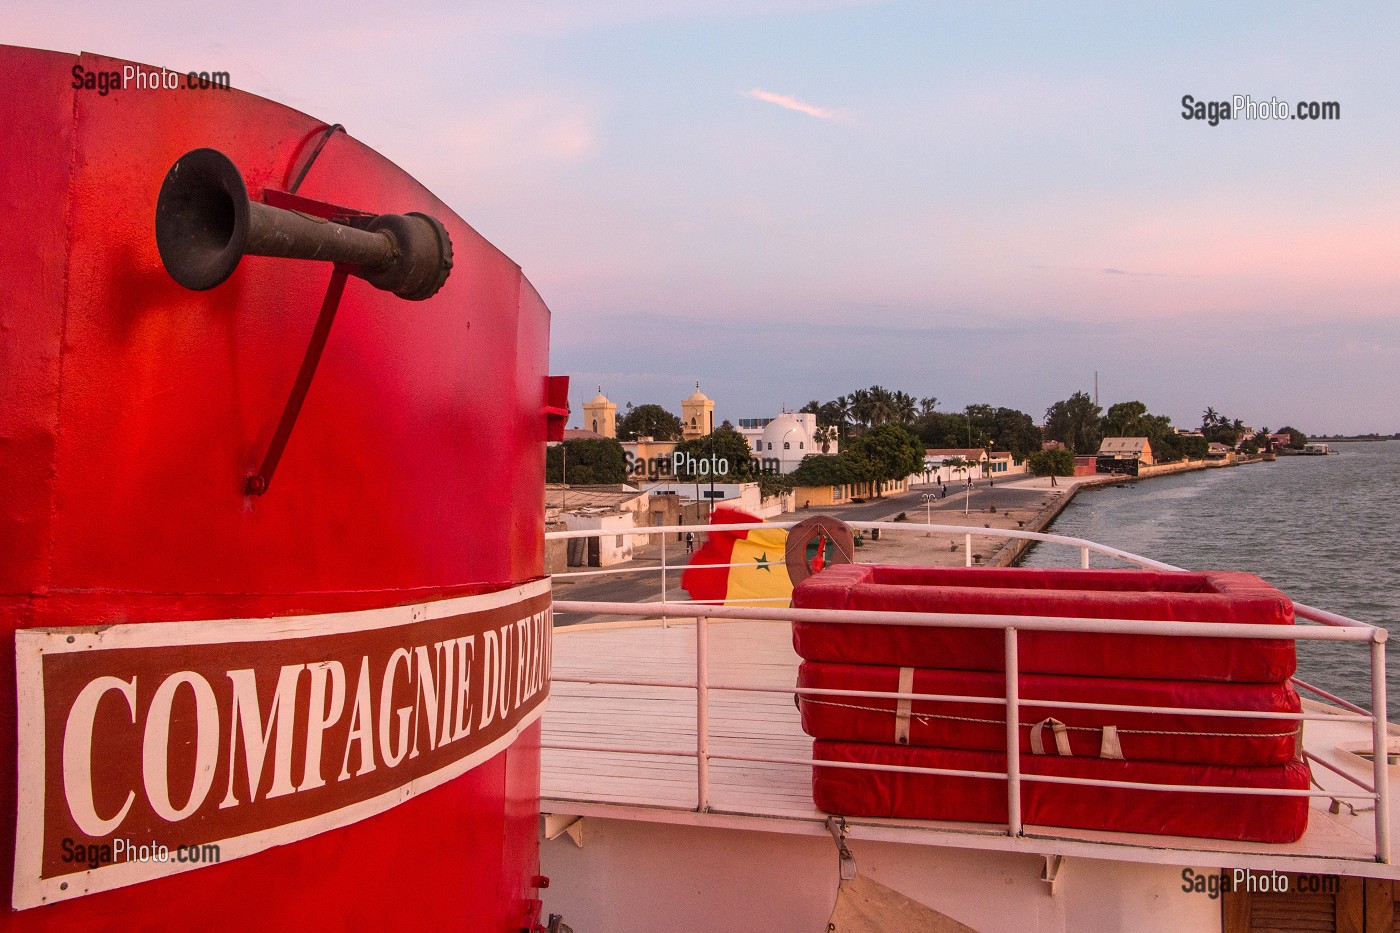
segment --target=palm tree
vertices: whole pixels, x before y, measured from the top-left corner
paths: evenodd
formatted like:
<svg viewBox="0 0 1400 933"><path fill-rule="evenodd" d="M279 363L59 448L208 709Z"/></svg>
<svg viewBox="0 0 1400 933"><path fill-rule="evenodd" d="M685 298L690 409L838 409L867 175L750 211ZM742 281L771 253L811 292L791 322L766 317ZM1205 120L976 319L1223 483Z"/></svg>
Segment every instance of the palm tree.
<svg viewBox="0 0 1400 933"><path fill-rule="evenodd" d="M1202 424L1203 428L1209 428L1214 426L1220 419L1219 413L1212 407L1208 406L1203 415L1203 420Z"/></svg>
<svg viewBox="0 0 1400 933"><path fill-rule="evenodd" d="M838 426L838 435L844 435L850 418L852 418L851 401L846 395L840 395L831 403L833 406L833 412L836 418Z"/></svg>
<svg viewBox="0 0 1400 933"><path fill-rule="evenodd" d="M864 389L857 389L852 392L850 398L850 410L852 419L858 424L865 426L869 426L871 422L871 412L872 400L871 391Z"/></svg>
<svg viewBox="0 0 1400 933"><path fill-rule="evenodd" d="M872 426L878 426L896 418L897 413L894 393L878 385L874 385L869 389L870 399L870 420Z"/></svg>
<svg viewBox="0 0 1400 933"><path fill-rule="evenodd" d="M936 397L924 397L919 400L919 413L926 416L935 413L937 401Z"/></svg>
<svg viewBox="0 0 1400 933"><path fill-rule="evenodd" d="M829 453L831 444L837 437L837 433L835 429L828 426L817 428L817 430L814 434L814 439L820 446L821 452L825 454Z"/></svg>
<svg viewBox="0 0 1400 933"><path fill-rule="evenodd" d="M917 414L917 405L915 399L909 394L900 390L893 393L892 401L896 412L895 417L900 423L909 424L913 422Z"/></svg>

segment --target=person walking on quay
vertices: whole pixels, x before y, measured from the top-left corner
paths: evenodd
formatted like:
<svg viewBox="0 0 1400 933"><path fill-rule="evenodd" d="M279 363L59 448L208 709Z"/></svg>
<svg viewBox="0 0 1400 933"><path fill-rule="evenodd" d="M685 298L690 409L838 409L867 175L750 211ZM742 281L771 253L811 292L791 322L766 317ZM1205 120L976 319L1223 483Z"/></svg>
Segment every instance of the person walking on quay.
<svg viewBox="0 0 1400 933"><path fill-rule="evenodd" d="M688 556L693 553L695 537L693 532L688 531L685 536L686 552Z"/></svg>

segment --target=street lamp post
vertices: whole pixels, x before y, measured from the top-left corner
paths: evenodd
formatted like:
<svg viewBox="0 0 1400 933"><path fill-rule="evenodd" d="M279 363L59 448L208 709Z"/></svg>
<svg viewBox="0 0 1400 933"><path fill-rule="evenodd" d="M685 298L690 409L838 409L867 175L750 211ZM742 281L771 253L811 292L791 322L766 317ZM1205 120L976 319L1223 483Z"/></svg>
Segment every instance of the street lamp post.
<svg viewBox="0 0 1400 933"><path fill-rule="evenodd" d="M921 494L921 499L924 503L926 507L926 524L931 524L931 503L936 498L936 494L929 493ZM926 537L932 537L932 532L926 530Z"/></svg>
<svg viewBox="0 0 1400 933"><path fill-rule="evenodd" d="M561 453L561 513L566 512L567 492L567 448L561 443L560 447Z"/></svg>

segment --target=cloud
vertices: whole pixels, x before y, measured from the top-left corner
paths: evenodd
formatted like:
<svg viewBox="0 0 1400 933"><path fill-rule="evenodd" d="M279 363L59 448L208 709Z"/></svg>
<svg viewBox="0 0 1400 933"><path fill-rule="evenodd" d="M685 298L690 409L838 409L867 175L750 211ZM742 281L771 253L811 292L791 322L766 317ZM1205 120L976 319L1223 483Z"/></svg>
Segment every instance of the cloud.
<svg viewBox="0 0 1400 933"><path fill-rule="evenodd" d="M1129 271L1111 267L1100 270L1103 274L1124 276L1143 277L1172 278L1200 278L1200 275L1179 273L1145 272Z"/></svg>
<svg viewBox="0 0 1400 933"><path fill-rule="evenodd" d="M742 96L776 105L782 108L806 114L823 120L840 120L843 116L842 111L819 107L800 101L793 97L768 91L756 87L746 91L740 92Z"/></svg>

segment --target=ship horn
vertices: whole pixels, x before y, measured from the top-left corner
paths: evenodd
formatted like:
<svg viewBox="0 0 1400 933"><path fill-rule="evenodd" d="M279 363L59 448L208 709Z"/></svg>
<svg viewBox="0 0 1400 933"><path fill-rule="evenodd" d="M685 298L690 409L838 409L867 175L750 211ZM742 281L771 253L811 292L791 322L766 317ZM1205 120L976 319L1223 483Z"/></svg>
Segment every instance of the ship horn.
<svg viewBox="0 0 1400 933"><path fill-rule="evenodd" d="M205 147L186 153L172 165L161 187L156 210L156 241L161 258L172 279L190 290L208 290L228 279L244 255L332 261L375 286L410 300L423 300L438 292L453 267L451 241L439 220L421 213L389 214L359 218L355 226L251 201L241 173L225 154Z"/></svg>

